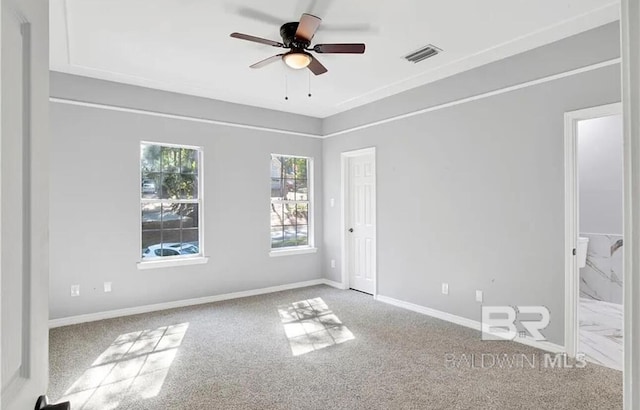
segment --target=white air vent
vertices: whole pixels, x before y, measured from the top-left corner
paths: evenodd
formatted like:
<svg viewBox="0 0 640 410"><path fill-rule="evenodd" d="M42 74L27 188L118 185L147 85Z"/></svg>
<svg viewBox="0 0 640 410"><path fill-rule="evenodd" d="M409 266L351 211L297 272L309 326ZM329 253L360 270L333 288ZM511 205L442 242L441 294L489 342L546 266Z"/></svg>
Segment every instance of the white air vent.
<svg viewBox="0 0 640 410"><path fill-rule="evenodd" d="M409 54L404 57L409 62L417 63L424 60L435 56L443 51L443 50L434 46L430 44L417 50Z"/></svg>

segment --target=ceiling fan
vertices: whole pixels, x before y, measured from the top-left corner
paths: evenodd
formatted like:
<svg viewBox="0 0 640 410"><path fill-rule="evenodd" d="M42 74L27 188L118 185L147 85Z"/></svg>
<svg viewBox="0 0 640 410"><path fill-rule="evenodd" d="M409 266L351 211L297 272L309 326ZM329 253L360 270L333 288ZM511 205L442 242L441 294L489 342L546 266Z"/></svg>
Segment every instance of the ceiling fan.
<svg viewBox="0 0 640 410"><path fill-rule="evenodd" d="M300 22L291 22L283 24L280 29L280 34L282 38L282 42L270 40L250 35L235 32L230 35L231 37L281 48L289 49L290 51L275 55L249 66L254 69L261 68L280 59L282 59L289 68L298 69L308 68L313 74L320 75L327 72L327 68L318 61L309 51L321 53L363 54L365 50L365 44L361 43L317 44L311 48L311 42L322 20L318 17L306 13L301 16Z"/></svg>

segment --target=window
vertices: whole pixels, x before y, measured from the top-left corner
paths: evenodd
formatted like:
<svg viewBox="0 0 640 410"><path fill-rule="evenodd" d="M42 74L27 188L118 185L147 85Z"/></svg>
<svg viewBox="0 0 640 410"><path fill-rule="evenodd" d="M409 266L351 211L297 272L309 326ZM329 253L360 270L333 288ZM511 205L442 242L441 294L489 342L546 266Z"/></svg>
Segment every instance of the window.
<svg viewBox="0 0 640 410"><path fill-rule="evenodd" d="M142 142L141 147L141 233L142 261L153 261L162 258L178 259L198 256L202 256L200 216L201 207L200 170L202 158L201 148Z"/></svg>
<svg viewBox="0 0 640 410"><path fill-rule="evenodd" d="M309 217L311 210L311 193L310 188L312 160L308 158L279 155L272 154L271 167L271 248L275 250L285 248L308 248L313 246L312 229Z"/></svg>

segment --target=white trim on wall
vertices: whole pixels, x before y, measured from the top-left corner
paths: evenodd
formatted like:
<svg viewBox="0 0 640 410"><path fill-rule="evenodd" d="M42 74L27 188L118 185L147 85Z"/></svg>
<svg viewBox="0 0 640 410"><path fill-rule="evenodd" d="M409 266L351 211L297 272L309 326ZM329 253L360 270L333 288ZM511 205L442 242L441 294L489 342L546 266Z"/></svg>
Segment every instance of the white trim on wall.
<svg viewBox="0 0 640 410"><path fill-rule="evenodd" d="M150 110L130 108L107 104L99 103L95 103L55 97L50 97L50 102L99 109L152 116L173 119L189 121L216 125L260 131L314 138L321 138L321 135L259 126L223 121L209 119L198 117L179 114L173 114Z"/></svg>
<svg viewBox="0 0 640 410"><path fill-rule="evenodd" d="M374 298L378 301L419 313L438 319L458 325L470 328L480 332L482 329L482 324L478 321L466 318L423 306L381 295L378 295ZM528 346L555 353L564 353L564 347L547 341L537 341L530 337L518 337L512 341L517 342Z"/></svg>
<svg viewBox="0 0 640 410"><path fill-rule="evenodd" d="M577 123L580 121L622 114L622 103L616 103L564 113L564 141L565 197L565 327L564 337L567 354L571 357L575 357L578 352L579 340L579 273L574 252L577 248L577 239L579 234L578 185L578 160L577 137Z"/></svg>
<svg viewBox="0 0 640 410"><path fill-rule="evenodd" d="M121 309L86 314L49 320L49 328L54 328L108 319L152 312L170 309L185 307L222 301L266 294L288 290L320 285L325 285L339 288L335 282L324 279L317 279L308 281L275 286L271 287L204 297L176 301Z"/></svg>
<svg viewBox="0 0 640 410"><path fill-rule="evenodd" d="M365 124L326 134L315 134L284 130L223 121L214 120L184 115L171 114L149 110L137 109L116 106L107 104L87 102L55 97L50 98L51 102L56 103L95 108L167 118L182 120L261 131L315 138L329 138L408 118L475 101L542 84L552 81L620 64L621 58L614 59L590 65L530 81L465 98L395 116Z"/></svg>
<svg viewBox="0 0 640 410"><path fill-rule="evenodd" d="M488 92L450 102L395 116L385 119L331 133L324 135L324 138L329 138L337 136L404 119L463 104L507 93L572 76L619 64L621 60L617 58L611 60L587 66L561 73L522 83Z"/></svg>

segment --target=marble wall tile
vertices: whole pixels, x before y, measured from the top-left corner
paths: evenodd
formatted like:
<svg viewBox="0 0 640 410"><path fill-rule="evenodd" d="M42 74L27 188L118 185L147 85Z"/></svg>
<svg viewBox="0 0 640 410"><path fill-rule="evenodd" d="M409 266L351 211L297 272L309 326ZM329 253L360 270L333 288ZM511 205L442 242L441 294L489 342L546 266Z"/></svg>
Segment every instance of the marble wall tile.
<svg viewBox="0 0 640 410"><path fill-rule="evenodd" d="M580 236L589 238L586 266L580 269L580 295L581 297L613 303L622 304L623 288L623 237L619 235L589 234L580 234Z"/></svg>

